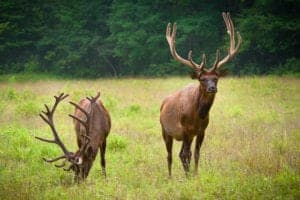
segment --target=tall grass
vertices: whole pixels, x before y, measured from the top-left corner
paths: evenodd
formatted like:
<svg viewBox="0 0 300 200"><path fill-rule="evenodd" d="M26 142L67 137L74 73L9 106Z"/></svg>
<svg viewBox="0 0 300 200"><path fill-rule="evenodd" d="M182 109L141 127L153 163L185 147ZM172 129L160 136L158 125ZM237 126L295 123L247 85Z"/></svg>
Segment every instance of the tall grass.
<svg viewBox="0 0 300 200"><path fill-rule="evenodd" d="M58 80L54 79L27 81L8 80L0 82L0 199L300 199L300 175L300 79L283 77L248 77L244 78L226 78L220 80L218 93L213 107L210 113L210 121L201 151L199 175L186 179L178 155L181 143L174 142L173 159L173 178L168 179L165 147L161 136L159 120L159 110L161 102L164 97L191 82L188 78L146 79L127 78L112 80L107 79L89 80ZM86 182L78 185L73 182L73 173L68 173L42 161L42 157L54 157L62 153L56 145L42 143L34 139L34 136L51 137L51 132L38 116L44 103L53 104L53 95L63 92L70 94L69 100L77 101L88 95L95 95L97 91L101 91L101 99L112 116L112 129L108 138L107 161L107 179L101 177L100 162L98 156ZM66 115L73 112L73 108L65 101L58 108L55 118L57 127L62 139L70 150L76 150L75 134L71 119Z"/></svg>

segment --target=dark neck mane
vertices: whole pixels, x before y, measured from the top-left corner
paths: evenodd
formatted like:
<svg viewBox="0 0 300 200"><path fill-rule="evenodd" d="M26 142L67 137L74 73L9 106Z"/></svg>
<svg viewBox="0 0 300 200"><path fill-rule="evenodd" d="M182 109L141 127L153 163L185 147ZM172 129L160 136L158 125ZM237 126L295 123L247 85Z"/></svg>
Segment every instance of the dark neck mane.
<svg viewBox="0 0 300 200"><path fill-rule="evenodd" d="M196 105L198 110L198 114L201 119L206 118L209 112L214 100L215 94L207 94L204 88L201 87L201 85L199 85L199 91L197 101L197 105Z"/></svg>

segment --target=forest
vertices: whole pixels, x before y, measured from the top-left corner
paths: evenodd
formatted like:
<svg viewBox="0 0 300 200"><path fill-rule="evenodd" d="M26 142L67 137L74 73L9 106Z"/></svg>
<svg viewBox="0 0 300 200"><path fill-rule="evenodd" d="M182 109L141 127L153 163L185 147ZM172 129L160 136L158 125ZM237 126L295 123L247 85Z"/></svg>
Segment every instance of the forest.
<svg viewBox="0 0 300 200"><path fill-rule="evenodd" d="M8 0L1 0L0 7L0 74L25 73L46 73L71 77L85 77L89 78L111 76L155 76L178 75L182 74L188 70L175 62L170 55L169 50L165 37L165 30L168 22L176 22L178 27L177 36L177 48L180 55L187 57L188 51L192 48L196 60L200 60L200 56L204 51L208 58L208 65L212 64L216 49L220 48L222 56L226 55L229 43L221 13L225 11L230 12L236 28L240 32L243 39L243 44L237 57L225 68L232 74L237 75L296 74L300 72L299 46L300 30L300 19L299 15L300 5L300 0L188 0L154 0L150 1L142 0L95 0L85 1L71 0L67 1L51 0L14 1Z"/></svg>

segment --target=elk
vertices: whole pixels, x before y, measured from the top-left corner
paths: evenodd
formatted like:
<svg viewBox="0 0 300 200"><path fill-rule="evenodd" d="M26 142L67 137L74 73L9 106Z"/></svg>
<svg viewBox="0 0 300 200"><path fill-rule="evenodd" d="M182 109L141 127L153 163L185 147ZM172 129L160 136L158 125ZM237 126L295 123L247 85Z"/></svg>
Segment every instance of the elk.
<svg viewBox="0 0 300 200"><path fill-rule="evenodd" d="M43 158L43 160L49 163L64 159L61 164L54 165L59 168L62 168L66 171L74 171L75 175L74 180L78 182L86 179L98 152L98 149L100 149L102 173L106 177L105 162L106 139L110 131L111 125L110 115L99 99L101 93L99 93L94 97L88 97L82 100L77 104L73 102L68 102L75 107L75 115L69 114L69 115L73 120L75 127L78 149L75 153L69 151L59 137L57 130L56 130L53 118L54 114L59 103L69 96L66 94L62 93L58 96L54 96L55 102L51 109L45 104L46 111L42 111L40 116L50 127L54 137L54 139L46 139L39 137L35 138L44 142L57 144L63 152L63 155L53 159L49 159ZM69 162L69 166L65 169L66 162Z"/></svg>
<svg viewBox="0 0 300 200"><path fill-rule="evenodd" d="M192 60L192 51L189 50L188 59L183 58L177 54L175 45L176 31L176 23L173 24L173 31L171 31L171 23L168 24L166 30L166 38L169 45L171 54L175 60L189 67L193 70L192 75L192 79L198 79L200 85L189 85L178 91L166 97L163 101L160 110L160 121L162 129L162 134L167 150L168 173L171 177L172 155L173 138L178 141L182 141L182 146L179 155L186 175L188 175L192 153L191 152L191 145L194 137L196 136L194 155L195 166L194 173L197 174L198 170L199 152L204 138L205 132L209 122L209 112L211 107L212 107L217 89L218 80L221 75L219 68L233 58L237 53L241 45L242 39L238 31L237 33L238 41L237 45L235 45L235 35L234 26L229 13L222 13L230 39L230 45L227 56L220 60L220 52L218 49L216 53L216 58L212 68L206 70L206 58L203 52L201 64L198 64Z"/></svg>

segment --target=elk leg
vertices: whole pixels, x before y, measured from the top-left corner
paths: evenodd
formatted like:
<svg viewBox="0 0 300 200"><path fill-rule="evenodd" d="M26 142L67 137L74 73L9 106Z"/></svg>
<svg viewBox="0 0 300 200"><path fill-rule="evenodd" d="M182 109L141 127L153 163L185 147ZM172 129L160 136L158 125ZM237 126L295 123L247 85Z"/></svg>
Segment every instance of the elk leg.
<svg viewBox="0 0 300 200"><path fill-rule="evenodd" d="M72 166L75 173L74 180L76 183L79 183L81 178L80 177L80 170L77 165L74 165Z"/></svg>
<svg viewBox="0 0 300 200"><path fill-rule="evenodd" d="M204 137L204 132L200 132L202 133L199 133L196 139L195 148L194 155L195 165L194 174L197 174L198 172L198 168L199 154L200 150Z"/></svg>
<svg viewBox="0 0 300 200"><path fill-rule="evenodd" d="M182 162L183 167L186 174L187 176L189 172L189 168L191 157L191 150L190 150L192 139L191 141L188 137L184 137L181 150L179 156Z"/></svg>
<svg viewBox="0 0 300 200"><path fill-rule="evenodd" d="M106 146L106 142L104 139L104 143L103 141L102 145L100 145L100 149L101 161L102 173L106 178L106 168L105 170L106 165L105 156Z"/></svg>
<svg viewBox="0 0 300 200"><path fill-rule="evenodd" d="M171 177L171 173L172 159L172 152L173 138L170 136L166 134L164 130L162 130L163 136L165 142L168 155L167 157L168 165L168 169L169 177Z"/></svg>
<svg viewBox="0 0 300 200"><path fill-rule="evenodd" d="M82 172L82 179L85 180L88 176L88 175L93 163L93 160L88 160L85 165Z"/></svg>

